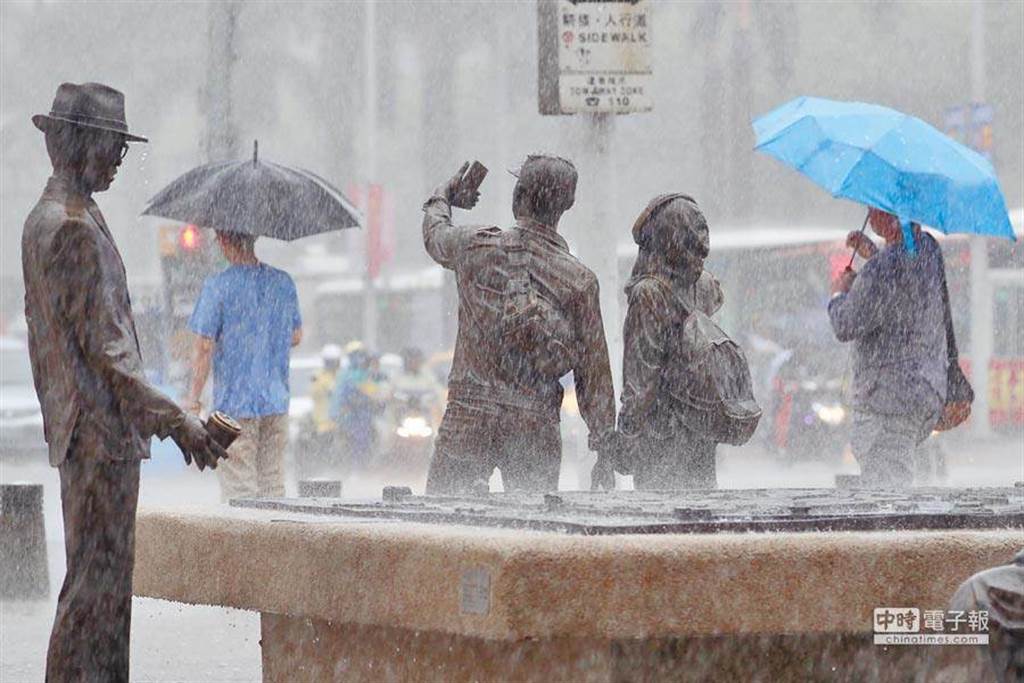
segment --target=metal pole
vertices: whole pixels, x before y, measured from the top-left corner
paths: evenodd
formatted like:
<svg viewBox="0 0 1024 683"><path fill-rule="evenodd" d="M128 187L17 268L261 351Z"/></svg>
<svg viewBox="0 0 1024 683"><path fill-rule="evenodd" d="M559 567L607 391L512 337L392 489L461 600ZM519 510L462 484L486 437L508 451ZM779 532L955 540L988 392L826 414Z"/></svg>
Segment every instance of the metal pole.
<svg viewBox="0 0 1024 683"><path fill-rule="evenodd" d="M970 239L970 275L971 327L970 339L971 377L975 392L972 426L973 433L977 436L987 436L991 434L989 418L989 365L993 350L993 294L989 275L987 246L985 238L973 235ZM972 104L983 103L985 96L985 63L986 57L984 20L985 16L984 0L974 0L971 5L970 82Z"/></svg>
<svg viewBox="0 0 1024 683"><path fill-rule="evenodd" d="M376 20L376 0L365 0L364 5L364 129L365 151L364 166L365 170L364 209L369 220L371 185L376 181L377 171L377 107ZM377 330L377 300L375 283L369 268L369 249L371 245L368 223L364 234L366 249L367 266L364 281L363 341L367 348L376 349L378 339Z"/></svg>
<svg viewBox="0 0 1024 683"><path fill-rule="evenodd" d="M232 107L232 87L233 73L237 58L235 47L235 37L240 6L235 2L210 4L210 20L208 28L209 60L203 98L207 115L203 149L207 162L233 160L239 155L239 137Z"/></svg>
<svg viewBox="0 0 1024 683"><path fill-rule="evenodd" d="M610 150L613 136L614 114L604 113L586 114L586 134L584 140L584 172L589 176L591 186L586 189L585 195L593 198L589 222L578 231L580 258L597 276L600 286L600 304L616 393L621 385L622 355L623 349L617 248L621 231L612 224L608 199L614 195L612 179L614 171Z"/></svg>

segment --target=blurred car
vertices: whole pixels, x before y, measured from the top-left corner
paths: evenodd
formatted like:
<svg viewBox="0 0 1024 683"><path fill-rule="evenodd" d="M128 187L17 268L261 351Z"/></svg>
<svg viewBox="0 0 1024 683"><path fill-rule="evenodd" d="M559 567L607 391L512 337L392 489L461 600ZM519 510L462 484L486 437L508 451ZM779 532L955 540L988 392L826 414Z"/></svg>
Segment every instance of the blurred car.
<svg viewBox="0 0 1024 683"><path fill-rule="evenodd" d="M47 462L47 446L44 438L42 413L35 390L27 344L19 339L8 337L0 337L0 458L7 460L32 460L42 462Z"/></svg>
<svg viewBox="0 0 1024 683"><path fill-rule="evenodd" d="M31 461L44 463L48 461L48 450L43 431L43 419L33 380L27 344L19 339L11 337L0 337L0 459L12 462ZM178 473L186 469L181 452L171 438L161 441L154 437L151 444L151 458L143 462L142 476ZM171 397L179 393L172 386L156 384L158 389Z"/></svg>

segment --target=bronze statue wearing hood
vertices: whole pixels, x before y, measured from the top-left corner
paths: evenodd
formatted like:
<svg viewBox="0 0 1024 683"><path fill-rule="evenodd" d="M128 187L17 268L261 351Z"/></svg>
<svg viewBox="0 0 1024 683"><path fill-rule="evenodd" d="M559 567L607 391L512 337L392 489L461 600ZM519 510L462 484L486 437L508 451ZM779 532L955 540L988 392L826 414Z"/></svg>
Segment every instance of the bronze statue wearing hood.
<svg viewBox="0 0 1024 683"><path fill-rule="evenodd" d="M745 433L761 414L749 395L749 372L739 349L707 318L720 308L724 300L718 281L703 268L709 252L709 233L706 219L691 196L670 194L654 198L634 223L633 236L640 250L627 288L628 311L624 329L623 387L618 425L624 444L619 468L633 471L636 489L716 488L715 453L717 443L724 440L708 416L707 406L726 406L720 413L727 423L738 417ZM700 343L704 350L725 344L734 363L706 362L694 346L693 325L701 326L700 332L713 334L712 344ZM721 392L723 375L735 391ZM706 396L703 406L692 398ZM734 403L740 407L738 413L732 410Z"/></svg>

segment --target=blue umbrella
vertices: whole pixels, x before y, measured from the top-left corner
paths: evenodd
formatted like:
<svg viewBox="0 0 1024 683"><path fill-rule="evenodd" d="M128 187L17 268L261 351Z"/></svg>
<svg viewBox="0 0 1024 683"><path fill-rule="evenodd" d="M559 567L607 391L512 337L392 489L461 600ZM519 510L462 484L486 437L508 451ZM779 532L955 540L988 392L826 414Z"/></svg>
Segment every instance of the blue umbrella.
<svg viewBox="0 0 1024 683"><path fill-rule="evenodd" d="M799 171L832 194L887 211L900 218L908 251L916 251L909 223L918 222L947 232L987 235L1016 240L993 166L985 158L918 119L882 106L801 96L756 119L752 124L758 141L755 147Z"/></svg>

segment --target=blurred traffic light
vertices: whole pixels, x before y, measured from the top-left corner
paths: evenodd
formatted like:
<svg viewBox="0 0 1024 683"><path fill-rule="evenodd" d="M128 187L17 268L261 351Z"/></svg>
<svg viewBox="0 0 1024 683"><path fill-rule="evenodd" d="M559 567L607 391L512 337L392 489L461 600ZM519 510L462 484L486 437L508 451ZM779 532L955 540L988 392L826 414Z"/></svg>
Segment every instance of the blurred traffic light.
<svg viewBox="0 0 1024 683"><path fill-rule="evenodd" d="M183 249L191 251L200 247L202 243L202 237L198 228L194 225L189 224L180 230L179 237L179 244Z"/></svg>
<svg viewBox="0 0 1024 683"><path fill-rule="evenodd" d="M211 239L208 230L192 224L185 225L176 224L162 226L159 231L159 241L163 296L163 310L165 325L166 358L174 363L186 362L191 340L187 332L187 323L206 278L221 269L223 265L222 256L215 240Z"/></svg>
<svg viewBox="0 0 1024 683"><path fill-rule="evenodd" d="M161 268L163 277L164 295L168 313L174 318L184 318L191 314L191 310L206 278L219 269L221 256L214 240L208 238L205 230L195 225L189 224L183 226L173 225L163 226L160 231Z"/></svg>

